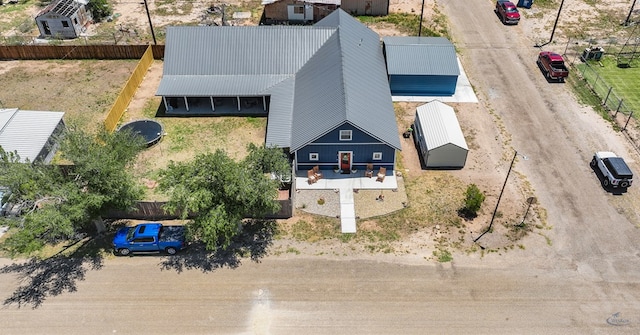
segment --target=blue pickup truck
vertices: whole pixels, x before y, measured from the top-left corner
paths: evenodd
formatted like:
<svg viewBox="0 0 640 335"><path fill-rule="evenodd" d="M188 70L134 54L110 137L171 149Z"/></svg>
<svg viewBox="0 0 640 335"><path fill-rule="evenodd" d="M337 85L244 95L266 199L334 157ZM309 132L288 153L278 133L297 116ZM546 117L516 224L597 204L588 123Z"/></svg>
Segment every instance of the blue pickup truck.
<svg viewBox="0 0 640 335"><path fill-rule="evenodd" d="M130 227L124 227L118 230L113 240L113 247L116 255L125 256L135 252L165 252L170 255L174 255L186 246L185 241L185 230L184 226L165 226L159 223L145 223Z"/></svg>

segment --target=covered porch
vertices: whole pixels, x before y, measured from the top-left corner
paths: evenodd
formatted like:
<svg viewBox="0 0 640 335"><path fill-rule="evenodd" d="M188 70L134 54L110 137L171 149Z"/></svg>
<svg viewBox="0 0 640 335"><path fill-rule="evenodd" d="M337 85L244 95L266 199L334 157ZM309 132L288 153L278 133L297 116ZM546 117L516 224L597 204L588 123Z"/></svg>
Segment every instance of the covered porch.
<svg viewBox="0 0 640 335"><path fill-rule="evenodd" d="M188 97L162 96L163 103L160 108L164 107L163 113L167 115L186 115L233 116L240 115L245 116L249 115L260 116L264 116L268 115L270 97L266 96L248 97Z"/></svg>

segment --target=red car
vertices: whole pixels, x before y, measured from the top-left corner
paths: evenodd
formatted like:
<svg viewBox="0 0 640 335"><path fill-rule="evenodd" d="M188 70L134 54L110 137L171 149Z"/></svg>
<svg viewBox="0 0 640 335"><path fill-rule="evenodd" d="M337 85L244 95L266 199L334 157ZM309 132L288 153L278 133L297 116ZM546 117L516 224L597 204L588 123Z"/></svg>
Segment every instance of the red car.
<svg viewBox="0 0 640 335"><path fill-rule="evenodd" d="M495 12L500 18L503 24L518 24L520 18L520 14L517 8L514 3L510 2L511 1L497 0L496 5Z"/></svg>

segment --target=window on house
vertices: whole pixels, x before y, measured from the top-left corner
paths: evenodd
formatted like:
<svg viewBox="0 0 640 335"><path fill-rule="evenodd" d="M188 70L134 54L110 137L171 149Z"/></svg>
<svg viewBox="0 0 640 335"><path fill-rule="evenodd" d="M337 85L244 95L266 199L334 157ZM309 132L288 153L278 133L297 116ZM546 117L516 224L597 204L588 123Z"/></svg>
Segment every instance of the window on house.
<svg viewBox="0 0 640 335"><path fill-rule="evenodd" d="M340 141L348 141L352 140L352 131L350 130L340 130Z"/></svg>
<svg viewBox="0 0 640 335"><path fill-rule="evenodd" d="M68 28L69 26L69 22L67 21L62 21L62 23L63 27Z"/></svg>
<svg viewBox="0 0 640 335"><path fill-rule="evenodd" d="M318 161L319 159L319 154L317 153L310 153L309 156L309 160L312 161Z"/></svg>
<svg viewBox="0 0 640 335"><path fill-rule="evenodd" d="M302 6L294 6L294 14L304 14L304 7Z"/></svg>
<svg viewBox="0 0 640 335"><path fill-rule="evenodd" d="M77 18L73 18L73 22L75 26L76 24L77 26L78 22Z"/></svg>
<svg viewBox="0 0 640 335"><path fill-rule="evenodd" d="M372 158L374 160L382 160L382 153L380 152L374 152Z"/></svg>

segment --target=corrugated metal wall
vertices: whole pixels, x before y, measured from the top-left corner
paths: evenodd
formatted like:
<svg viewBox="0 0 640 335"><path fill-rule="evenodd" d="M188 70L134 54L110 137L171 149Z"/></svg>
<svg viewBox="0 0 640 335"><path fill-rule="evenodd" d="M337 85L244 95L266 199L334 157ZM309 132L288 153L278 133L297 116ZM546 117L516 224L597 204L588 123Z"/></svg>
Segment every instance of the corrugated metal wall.
<svg viewBox="0 0 640 335"><path fill-rule="evenodd" d="M391 75L389 79L391 91L393 95L435 96L449 96L454 94L457 82L457 76L430 76L408 75Z"/></svg>
<svg viewBox="0 0 640 335"><path fill-rule="evenodd" d="M362 15L383 16L388 15L389 9L389 0L342 0L340 8L346 12L352 15Z"/></svg>

